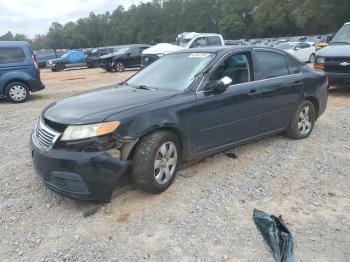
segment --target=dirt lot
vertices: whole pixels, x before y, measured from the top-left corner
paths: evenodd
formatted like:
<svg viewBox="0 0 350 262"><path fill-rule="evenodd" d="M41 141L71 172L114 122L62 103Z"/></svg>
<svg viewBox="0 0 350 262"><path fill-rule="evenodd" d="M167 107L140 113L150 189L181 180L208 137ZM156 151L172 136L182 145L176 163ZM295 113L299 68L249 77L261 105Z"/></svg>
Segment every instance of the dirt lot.
<svg viewBox="0 0 350 262"><path fill-rule="evenodd" d="M46 85L46 90L32 95L28 103L16 105L0 100L0 237L0 261L224 261L274 261L251 219L254 207L276 215L281 214L289 226L295 238L295 261L350 261L350 90L332 90L327 111L319 120L311 137L302 141L293 141L280 134L256 143L234 149L238 159L230 159L222 153L185 169L168 191L156 196L143 193L136 188L128 178L124 178L116 189L111 202L107 204L80 203L57 195L46 189L32 170L28 144L29 136L39 114L47 104L66 96L119 82L129 77L134 71L121 74L103 72L99 69L86 69L54 73L43 69L42 77Z"/></svg>

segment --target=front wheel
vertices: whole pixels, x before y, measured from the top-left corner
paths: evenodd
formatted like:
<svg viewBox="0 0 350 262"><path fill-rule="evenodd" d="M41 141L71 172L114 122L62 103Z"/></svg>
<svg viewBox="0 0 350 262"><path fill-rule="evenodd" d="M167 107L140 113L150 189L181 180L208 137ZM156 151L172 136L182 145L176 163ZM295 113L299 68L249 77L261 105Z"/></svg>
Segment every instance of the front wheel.
<svg viewBox="0 0 350 262"><path fill-rule="evenodd" d="M55 65L55 68L56 72L61 71L63 71L65 69L65 65L60 63L59 63Z"/></svg>
<svg viewBox="0 0 350 262"><path fill-rule="evenodd" d="M125 70L125 65L121 62L115 62L114 67L114 69L118 72L124 72Z"/></svg>
<svg viewBox="0 0 350 262"><path fill-rule="evenodd" d="M294 114L287 131L287 134L290 138L295 139L302 139L306 138L310 136L313 130L316 119L316 113L314 104L307 100L306 99L299 107Z"/></svg>
<svg viewBox="0 0 350 262"><path fill-rule="evenodd" d="M166 131L158 131L144 137L137 146L135 151L133 160L132 173L134 181L144 189L145 191L156 194L164 191L171 185L175 178L180 165L181 155L181 151L178 137L173 133Z"/></svg>

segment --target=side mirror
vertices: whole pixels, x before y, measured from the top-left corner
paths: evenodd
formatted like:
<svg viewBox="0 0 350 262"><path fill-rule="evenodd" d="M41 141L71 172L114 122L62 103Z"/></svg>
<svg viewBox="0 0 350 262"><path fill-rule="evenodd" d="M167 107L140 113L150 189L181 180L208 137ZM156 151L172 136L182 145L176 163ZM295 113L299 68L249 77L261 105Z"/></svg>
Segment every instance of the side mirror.
<svg viewBox="0 0 350 262"><path fill-rule="evenodd" d="M209 83L205 86L205 90L210 91L214 91L220 93L226 90L227 87L233 82L231 78L226 76L226 77L223 78L214 82Z"/></svg>

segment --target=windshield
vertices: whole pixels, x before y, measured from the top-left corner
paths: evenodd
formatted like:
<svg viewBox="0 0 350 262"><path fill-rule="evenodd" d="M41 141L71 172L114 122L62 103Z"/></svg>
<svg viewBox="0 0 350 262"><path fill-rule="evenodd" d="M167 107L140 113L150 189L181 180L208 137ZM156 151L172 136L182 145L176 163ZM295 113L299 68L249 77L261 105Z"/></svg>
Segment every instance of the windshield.
<svg viewBox="0 0 350 262"><path fill-rule="evenodd" d="M280 49L285 50L293 49L294 44L286 43L281 43L280 45L279 43L276 47Z"/></svg>
<svg viewBox="0 0 350 262"><path fill-rule="evenodd" d="M215 58L215 54L209 53L183 53L179 54L173 54L167 55L158 60L141 71L127 82L127 84L136 87L144 86L146 87L159 89L184 90L188 88L193 81L196 75L205 69L210 62Z"/></svg>
<svg viewBox="0 0 350 262"><path fill-rule="evenodd" d="M343 26L334 37L331 43L345 43L350 44L350 24L347 24Z"/></svg>
<svg viewBox="0 0 350 262"><path fill-rule="evenodd" d="M182 47L186 47L186 46L189 42L191 39L177 38L176 43L177 45Z"/></svg>
<svg viewBox="0 0 350 262"><path fill-rule="evenodd" d="M130 48L123 48L119 49L119 50L114 53L116 54L125 54L129 52L130 50Z"/></svg>

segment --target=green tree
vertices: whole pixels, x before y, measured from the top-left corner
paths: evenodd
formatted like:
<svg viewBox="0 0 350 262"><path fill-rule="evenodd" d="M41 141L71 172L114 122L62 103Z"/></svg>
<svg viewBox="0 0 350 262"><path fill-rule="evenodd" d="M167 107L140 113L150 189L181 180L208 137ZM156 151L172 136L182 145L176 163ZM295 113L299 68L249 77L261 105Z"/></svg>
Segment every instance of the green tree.
<svg viewBox="0 0 350 262"><path fill-rule="evenodd" d="M234 14L235 15L229 15L224 17L219 23L219 27L220 31L223 35L225 38L234 39L240 38L245 36L245 32L246 26L244 23L243 18L239 16Z"/></svg>

